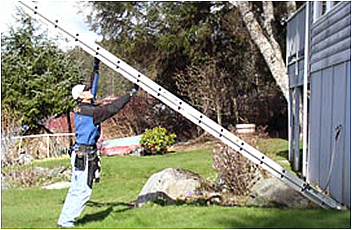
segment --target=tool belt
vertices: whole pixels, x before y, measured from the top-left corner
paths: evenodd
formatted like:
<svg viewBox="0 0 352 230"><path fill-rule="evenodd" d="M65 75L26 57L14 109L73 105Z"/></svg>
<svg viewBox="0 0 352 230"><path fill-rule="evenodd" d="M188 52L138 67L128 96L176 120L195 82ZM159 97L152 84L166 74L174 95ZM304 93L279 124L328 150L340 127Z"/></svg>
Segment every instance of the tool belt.
<svg viewBox="0 0 352 230"><path fill-rule="evenodd" d="M79 144L77 149L75 150L76 154L75 161L75 165L74 163L75 168L82 170L84 170L86 166L87 162L87 157L91 155L96 155L97 153L97 149L95 145L90 146L86 145L83 145Z"/></svg>
<svg viewBox="0 0 352 230"><path fill-rule="evenodd" d="M75 150L76 154L75 163L74 167L81 170L85 170L87 166L86 164L88 163L88 168L87 185L92 189L93 185L93 181L95 182L99 182L100 180L101 167L101 163L98 151L96 147L96 145L91 146L83 145L79 145L77 149Z"/></svg>
<svg viewBox="0 0 352 230"><path fill-rule="evenodd" d="M78 150L83 152L96 150L97 149L96 145L87 145L79 144Z"/></svg>

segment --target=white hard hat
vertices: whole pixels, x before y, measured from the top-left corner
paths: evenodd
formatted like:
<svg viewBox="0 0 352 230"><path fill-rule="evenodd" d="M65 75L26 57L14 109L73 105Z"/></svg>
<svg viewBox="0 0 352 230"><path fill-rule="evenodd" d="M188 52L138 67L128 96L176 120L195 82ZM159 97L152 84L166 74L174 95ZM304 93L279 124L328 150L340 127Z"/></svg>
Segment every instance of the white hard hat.
<svg viewBox="0 0 352 230"><path fill-rule="evenodd" d="M75 100L82 94L85 88L85 85L80 84L75 86L72 88L72 95Z"/></svg>

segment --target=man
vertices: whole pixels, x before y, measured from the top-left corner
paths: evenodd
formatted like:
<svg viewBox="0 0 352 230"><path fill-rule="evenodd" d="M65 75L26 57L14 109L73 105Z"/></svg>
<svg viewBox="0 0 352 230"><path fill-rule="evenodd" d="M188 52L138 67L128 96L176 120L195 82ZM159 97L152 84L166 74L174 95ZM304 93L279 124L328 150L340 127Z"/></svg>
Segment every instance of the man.
<svg viewBox="0 0 352 230"><path fill-rule="evenodd" d="M79 216L83 210L91 196L93 183L94 179L97 183L100 178L100 159L98 155L96 144L100 134L100 123L113 116L125 106L129 102L133 95L137 93L139 87L136 84L131 91L114 101L109 105L97 106L93 104L97 93L99 73L98 72L99 60L95 57L91 86L87 87L83 85L76 85L72 90L72 97L80 103L74 109L74 117L76 140L71 156L71 163L73 170L71 183L58 223L59 226L65 228L73 227L75 218Z"/></svg>

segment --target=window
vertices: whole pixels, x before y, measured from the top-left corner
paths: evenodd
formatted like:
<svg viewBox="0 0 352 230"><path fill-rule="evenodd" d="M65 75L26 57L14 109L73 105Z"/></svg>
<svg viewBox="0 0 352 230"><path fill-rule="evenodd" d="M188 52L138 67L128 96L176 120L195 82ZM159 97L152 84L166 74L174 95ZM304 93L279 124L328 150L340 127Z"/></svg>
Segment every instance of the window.
<svg viewBox="0 0 352 230"><path fill-rule="evenodd" d="M327 3L328 2L324 1L322 2L321 3L321 15L325 14L327 11Z"/></svg>
<svg viewBox="0 0 352 230"><path fill-rule="evenodd" d="M334 6L340 2L341 1L314 1L313 4L313 22L317 21L320 17L330 11L333 7Z"/></svg>

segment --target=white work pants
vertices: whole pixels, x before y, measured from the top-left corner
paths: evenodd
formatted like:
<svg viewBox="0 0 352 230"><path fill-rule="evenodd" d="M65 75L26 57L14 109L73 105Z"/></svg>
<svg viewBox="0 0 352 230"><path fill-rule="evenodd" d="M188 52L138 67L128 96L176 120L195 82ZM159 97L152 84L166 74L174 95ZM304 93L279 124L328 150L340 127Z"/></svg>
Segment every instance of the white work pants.
<svg viewBox="0 0 352 230"><path fill-rule="evenodd" d="M81 170L74 167L74 165L76 154L73 150L71 157L71 164L73 169L72 176L71 185L68 191L63 207L58 223L58 225L65 228L74 226L74 221L81 213L86 205L87 201L91 198L92 189L87 185L88 175L88 157L86 160L86 166L84 170Z"/></svg>

